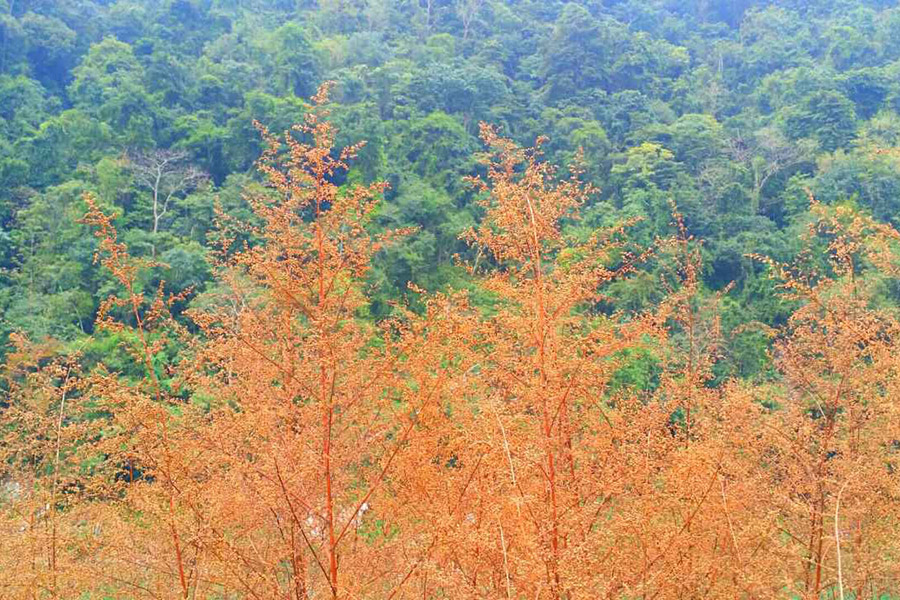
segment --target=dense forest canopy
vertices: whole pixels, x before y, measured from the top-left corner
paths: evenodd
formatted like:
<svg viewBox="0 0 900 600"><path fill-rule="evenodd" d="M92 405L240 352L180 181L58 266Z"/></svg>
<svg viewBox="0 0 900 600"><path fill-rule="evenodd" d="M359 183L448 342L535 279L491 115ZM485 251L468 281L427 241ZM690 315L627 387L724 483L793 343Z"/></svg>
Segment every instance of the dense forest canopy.
<svg viewBox="0 0 900 600"><path fill-rule="evenodd" d="M336 80L334 118L344 142L367 140L346 181L384 180L391 184L376 221L380 227L417 226L419 231L378 259L374 277L380 288L372 314L386 316L390 300L405 296L408 280L430 291L468 285L453 256L472 252L458 238L481 214L463 177L475 174L479 121L489 122L523 145L545 135L548 160L566 166L582 148L588 179L600 189L585 211L583 227L610 225L638 216L641 242L669 234L670 201L676 202L691 233L705 241L703 282L712 291L734 284L723 313L728 332L752 320L775 325L786 317L748 252L786 259L797 253L797 227L805 220L808 188L826 204L850 203L878 219L896 224L900 183L896 156L872 151L896 145L900 134L900 10L885 1L801 2L665 2L322 1L4 2L0 3L0 266L0 329L72 341L91 332L99 299L110 281L88 261L94 243L75 219L85 211L80 195L88 190L121 215L119 226L133 251L155 255L171 267L164 277L173 290L190 285L200 295L212 281L206 258L216 198L230 211L247 211L240 193L255 182L253 164L262 148L252 120L279 131L302 119L309 98L323 81ZM762 339L745 333L719 368L723 374L757 375L766 369ZM654 293L636 283L617 298L626 305L638 305Z"/></svg>
<svg viewBox="0 0 900 600"><path fill-rule="evenodd" d="M592 598L888 598L900 589L899 391L900 269L900 7L888 0L581 0L0 0L0 597L31 598Z"/></svg>

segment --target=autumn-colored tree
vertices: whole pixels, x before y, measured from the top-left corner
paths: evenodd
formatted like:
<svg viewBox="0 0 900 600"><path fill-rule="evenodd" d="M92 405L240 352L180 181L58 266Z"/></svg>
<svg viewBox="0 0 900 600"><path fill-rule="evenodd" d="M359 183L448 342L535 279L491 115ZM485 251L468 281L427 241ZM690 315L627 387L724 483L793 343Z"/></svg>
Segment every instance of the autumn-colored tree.
<svg viewBox="0 0 900 600"><path fill-rule="evenodd" d="M429 544L422 543L426 525L404 501L410 494L403 489L418 482L415 472L397 472L398 457L406 452L427 463L414 441L426 433L429 419L440 416L441 399L447 394L453 346L440 344L442 311L432 308L420 319L398 309L400 316L375 326L361 317L366 306L365 277L373 256L402 231L372 236L365 227L384 187L381 183L341 190L331 181L360 147L333 150L334 128L323 119L327 88L322 88L305 123L279 138L262 131L268 146L259 164L272 193L249 198L261 225L236 224L222 215L224 240L218 269L221 290L207 298L208 308L191 312L204 337L193 357L195 367L181 378L191 392L193 403L181 407L179 434L172 437L177 492L174 508L190 533L189 567L182 582L185 596L220 591L248 597L311 598L383 598L398 594L424 558ZM256 239L255 245L231 248L228 228L249 226Z"/></svg>
<svg viewBox="0 0 900 600"><path fill-rule="evenodd" d="M15 436L42 429L31 444L10 443L10 512L49 524L29 539L41 552L30 554L36 579L27 579L22 570L10 572L15 589L35 590L35 582L54 581L36 561L47 554L40 542L56 538L55 520L39 509L61 484L51 477L40 480L47 491L26 503L21 497L23 466L54 473L52 445L64 432L70 444L85 442L84 453L109 468L92 480L106 495L103 502L85 503L86 516L68 509L66 518L82 527L70 527L69 548L91 523L96 540L69 572L69 589L151 597L197 597L382 598L400 594L436 542L428 523L411 508L416 489L429 485L414 472L397 472L401 455L412 454L406 463L428 462L415 440L435 433L429 422L448 418L441 410L454 381L445 374L454 365L453 322L449 298L430 301L425 317L415 317L397 306L398 317L374 326L361 316L366 305L365 276L372 256L403 231L371 236L365 227L384 185L339 190L331 181L360 146L333 151L334 128L322 119L326 87L306 122L279 139L264 132L268 148L259 164L272 193L249 198L261 225L236 224L223 216L219 290L190 315L202 334L192 340L167 311L178 298L144 294L139 285L141 273L157 264L130 256L111 220L90 198L86 222L94 227L100 240L98 257L116 279L122 292L105 300L97 320L101 328L121 337L142 375L136 378L99 370L85 379L85 394L102 399L106 430L101 441L54 427L67 391L75 385L59 375L60 367L42 369L32 388L45 399L37 415L24 386L12 388L23 407L3 412L10 423L36 421L30 430L17 429ZM256 245L231 248L230 228L249 226ZM165 364L165 348L176 338L182 343L184 361ZM12 540L16 521L10 518L4 542Z"/></svg>
<svg viewBox="0 0 900 600"><path fill-rule="evenodd" d="M453 414L461 437L461 480L473 490L466 496L445 571L456 572L461 594L468 597L565 598L603 595L616 545L605 524L628 477L616 458L627 427L611 406L605 388L620 362L622 353L653 333L650 321L639 316L628 322L597 310L604 284L629 273L640 258L629 252L622 229L598 231L585 240L571 240L561 231L564 220L577 218L578 208L594 190L578 181L577 170L568 179L558 180L553 167L541 159L540 146L524 150L484 125L481 134L489 149L486 178L472 181L483 195L486 214L480 226L466 235L489 265L484 274L472 267L481 284L495 299L492 311L473 325L475 339L468 358L472 364L466 372L467 392L454 403Z"/></svg>
<svg viewBox="0 0 900 600"><path fill-rule="evenodd" d="M874 304L874 290L898 276L897 249L900 233L844 207L830 209L812 201L813 222L807 236L809 250L792 265L768 262L786 297L801 303L775 345L776 360L784 376L782 387L769 401L774 405L760 436L759 468L767 475L783 558L776 577L784 582L783 595L813 599L827 593L839 598L877 597L897 589L900 530L896 460L900 435L896 394L898 361L895 345L900 328L896 310ZM815 249L824 249L828 262L818 269L811 258Z"/></svg>
<svg viewBox="0 0 900 600"><path fill-rule="evenodd" d="M127 356L137 365L135 378L107 371L103 366L84 374L77 352L60 352L60 359L47 352L48 345L34 345L21 337L5 371L9 402L0 416L5 436L3 457L5 492L1 502L9 517L2 540L9 560L3 583L18 597L71 597L75 593L143 592L156 597L170 588L170 574L179 573L183 591L186 569L175 506L178 489L172 470L170 426L173 419L169 411L178 400L164 390L154 355L166 346L170 331L179 329L169 317L162 291L148 297L138 287L139 272L155 263L129 257L126 246L119 241L111 221L87 195L88 212L84 222L94 225L101 240L97 256L118 281L121 292L110 296L101 304L97 326L118 338ZM148 522L159 526L160 535L136 536ZM154 485L135 485L136 480L159 481Z"/></svg>
<svg viewBox="0 0 900 600"><path fill-rule="evenodd" d="M81 513L79 501L88 490L84 489L82 474L83 462L92 458L80 451L80 440L88 439L97 434L97 428L84 420L84 398L81 393L82 383L75 367L78 356L66 356L51 344L35 344L16 336L14 349L3 368L3 380L6 393L0 411L0 425L3 437L0 443L0 581L0 590L15 597L58 597L59 592L72 584L67 574L72 561L71 534L71 512Z"/></svg>
<svg viewBox="0 0 900 600"><path fill-rule="evenodd" d="M655 314L659 329L659 354L662 365L659 384L648 400L626 396L617 399L630 426L628 439L623 442L619 460L629 477L626 492L621 495L608 525L617 544L617 562L609 574L613 598L630 597L668 599L698 598L770 597L773 590L767 578L772 558L765 550L769 541L770 512L767 505L758 501L766 483L750 450L761 409L752 399L723 387L713 387L713 370L722 343L717 304L724 291L710 296L703 291L700 281L700 243L689 235L677 211L673 222L679 235L660 253L672 262L662 283L668 292Z"/></svg>

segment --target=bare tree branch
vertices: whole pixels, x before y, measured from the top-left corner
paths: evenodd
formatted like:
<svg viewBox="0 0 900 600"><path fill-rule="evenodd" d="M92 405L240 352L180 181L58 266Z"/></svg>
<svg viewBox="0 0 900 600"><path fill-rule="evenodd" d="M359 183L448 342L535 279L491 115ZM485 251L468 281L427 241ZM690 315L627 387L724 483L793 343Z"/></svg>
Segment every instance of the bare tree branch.
<svg viewBox="0 0 900 600"><path fill-rule="evenodd" d="M172 200L204 185L209 179L208 175L200 169L187 163L188 153L180 150L154 149L155 150L130 152L127 156L129 168L139 186L149 190L152 196L152 210L153 216L152 233L155 238L159 230L162 218L167 214Z"/></svg>

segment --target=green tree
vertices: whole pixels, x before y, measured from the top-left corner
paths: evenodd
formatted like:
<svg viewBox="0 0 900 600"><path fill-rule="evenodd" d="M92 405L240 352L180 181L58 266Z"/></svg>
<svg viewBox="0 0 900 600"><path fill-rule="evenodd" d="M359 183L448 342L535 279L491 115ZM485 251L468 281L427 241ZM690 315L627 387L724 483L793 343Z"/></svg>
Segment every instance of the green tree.
<svg viewBox="0 0 900 600"><path fill-rule="evenodd" d="M6 11L0 11L0 73L10 73L17 68L20 62L24 59L27 46L26 39L26 34L20 22L14 17Z"/></svg>
<svg viewBox="0 0 900 600"><path fill-rule="evenodd" d="M682 163L692 172L696 174L701 170L706 162L720 155L725 147L725 133L723 127L711 115L697 114L688 114L680 117L669 125L655 125L646 129L646 135L652 140L672 150L676 160Z"/></svg>
<svg viewBox="0 0 900 600"><path fill-rule="evenodd" d="M491 119L492 108L503 102L507 94L506 82L502 76L492 69L472 65L432 63L415 73L406 89L406 93L422 112L428 113L439 111L462 115L468 130L479 120Z"/></svg>
<svg viewBox="0 0 900 600"><path fill-rule="evenodd" d="M74 180L48 189L45 193L32 195L17 216L17 224L14 237L21 261L13 278L10 296L4 314L13 329L26 332L33 340L49 336L59 339L71 339L91 329L97 300L97 280L92 268L93 239L77 221L86 209L81 197L87 186L86 182Z"/></svg>
<svg viewBox="0 0 900 600"><path fill-rule="evenodd" d="M741 46L737 51L734 64L735 70L731 72L731 79L742 81L754 78L759 78L773 72L810 63L812 59L811 54L814 44L809 22L797 12L772 5L762 9L756 8L747 12L741 22L739 32Z"/></svg>
<svg viewBox="0 0 900 600"><path fill-rule="evenodd" d="M33 136L23 139L18 150L29 165L29 184L34 187L41 187L62 182L81 164L90 164L100 159L104 153L111 151L116 137L114 128L106 123L98 121L79 109L70 109L50 118L43 122Z"/></svg>
<svg viewBox="0 0 900 600"><path fill-rule="evenodd" d="M817 139L823 150L832 151L847 146L856 137L857 120L855 108L852 102L843 95L836 92L822 91L807 97L800 105L788 111L785 121L787 133L795 140L809 137Z"/></svg>
<svg viewBox="0 0 900 600"><path fill-rule="evenodd" d="M461 194L464 188L462 177L470 173L473 167L472 154L475 147L475 141L456 118L444 112L436 111L424 117L413 120L403 128L399 137L400 147L413 173L441 188Z"/></svg>
<svg viewBox="0 0 900 600"><path fill-rule="evenodd" d="M111 126L129 143L137 145L149 144L152 133L153 108L149 94L144 84L144 70L136 58L130 45L111 38L106 38L101 42L94 45L73 72L74 80L68 89L75 106L85 113Z"/></svg>
<svg viewBox="0 0 900 600"><path fill-rule="evenodd" d="M548 98L553 101L586 89L607 85L610 80L610 69L626 38L626 31L621 24L614 22L599 22L581 5L569 2L565 5L554 25L552 34L543 48L540 73L548 94Z"/></svg>
<svg viewBox="0 0 900 600"><path fill-rule="evenodd" d="M46 86L59 93L63 91L68 78L68 73L74 62L76 48L77 34L58 18L28 12L20 19L27 41L27 56L33 75Z"/></svg>
<svg viewBox="0 0 900 600"><path fill-rule="evenodd" d="M672 151L656 143L646 142L628 149L611 170L610 183L615 191L616 203L621 212L622 217L632 219L636 218L641 219L634 236L640 243L649 243L655 235L666 230L671 220L672 201L678 201L674 193L685 191L689 186L682 165L677 162Z"/></svg>
<svg viewBox="0 0 900 600"><path fill-rule="evenodd" d="M893 83L890 75L880 69L854 69L846 72L841 80L841 86L850 100L854 103L858 115L862 118L870 118L882 108L891 92Z"/></svg>
<svg viewBox="0 0 900 600"><path fill-rule="evenodd" d="M854 27L843 25L833 27L824 33L824 40L827 45L826 55L830 65L838 71L869 66L877 58L877 49L871 37Z"/></svg>
<svg viewBox="0 0 900 600"><path fill-rule="evenodd" d="M417 228L411 235L384 251L375 274L380 290L372 309L379 316L389 312L388 301L401 297L413 302L418 303L417 294L408 294L407 283L412 282L424 289L439 290L451 282L458 283L462 271L453 265L453 254L466 252L467 248L459 239L459 235L474 224L474 217L468 210L460 210L447 193L435 188L416 176L408 176L397 181L391 199L382 206L377 218L378 225L386 230L411 226Z"/></svg>
<svg viewBox="0 0 900 600"><path fill-rule="evenodd" d="M35 134L42 121L48 116L48 109L52 109L52 104L45 98L45 91L39 83L32 79L21 75L17 76L0 75L0 137L12 141Z"/></svg>
<svg viewBox="0 0 900 600"><path fill-rule="evenodd" d="M305 98L311 96L318 86L320 77L319 60L308 35L306 31L299 23L290 22L283 25L274 31L269 42L271 50L273 74L277 81L279 91L286 91L300 97Z"/></svg>

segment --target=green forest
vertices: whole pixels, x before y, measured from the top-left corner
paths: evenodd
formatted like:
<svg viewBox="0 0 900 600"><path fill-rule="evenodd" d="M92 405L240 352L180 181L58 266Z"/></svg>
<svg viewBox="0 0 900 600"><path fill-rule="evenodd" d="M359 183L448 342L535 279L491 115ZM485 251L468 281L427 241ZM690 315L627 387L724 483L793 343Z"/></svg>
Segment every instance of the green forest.
<svg viewBox="0 0 900 600"><path fill-rule="evenodd" d="M678 600L689 599L882 600L900 598L900 116L900 5L885 0L0 0L0 598L315 599Z"/></svg>
<svg viewBox="0 0 900 600"><path fill-rule="evenodd" d="M717 1L641 2L302 0L65 1L1 0L0 16L0 337L15 331L72 342L91 334L99 300L112 283L91 261L95 240L77 221L85 211L81 195L88 190L117 214L123 238L134 253L155 256L170 268L147 275L150 288L163 278L173 291L192 286L191 302L201 298L211 282L207 256L215 201L235 215L248 213L241 193L259 183L254 166L262 145L253 120L279 132L304 118L308 99L322 81L335 81L333 117L343 142L365 140L367 144L345 178L347 182L383 180L390 184L373 225L380 227L417 226L417 232L378 258L371 278L378 291L370 310L374 319L390 313L390 302L405 297L409 280L428 290L467 287L467 276L455 258L473 259L474 253L458 236L479 219L479 208L463 178L477 173L478 125L486 121L524 145L544 135L547 160L565 167L582 148L587 179L598 188L576 227L593 228L640 217L631 235L644 244L671 233L672 202L678 207L691 234L704 241L703 285L711 293L731 285L721 308L728 348L717 368L721 376L767 377L766 338L747 323L779 324L787 313L751 253L787 260L799 252L798 229L806 220L810 194L825 204L849 204L889 224L900 218L900 156L875 151L900 145L900 14L888 1L785 2ZM651 273L615 290L612 307L640 307L660 294L656 276ZM900 291L885 289L884 302L897 302ZM105 353L102 340L93 340L98 356Z"/></svg>

